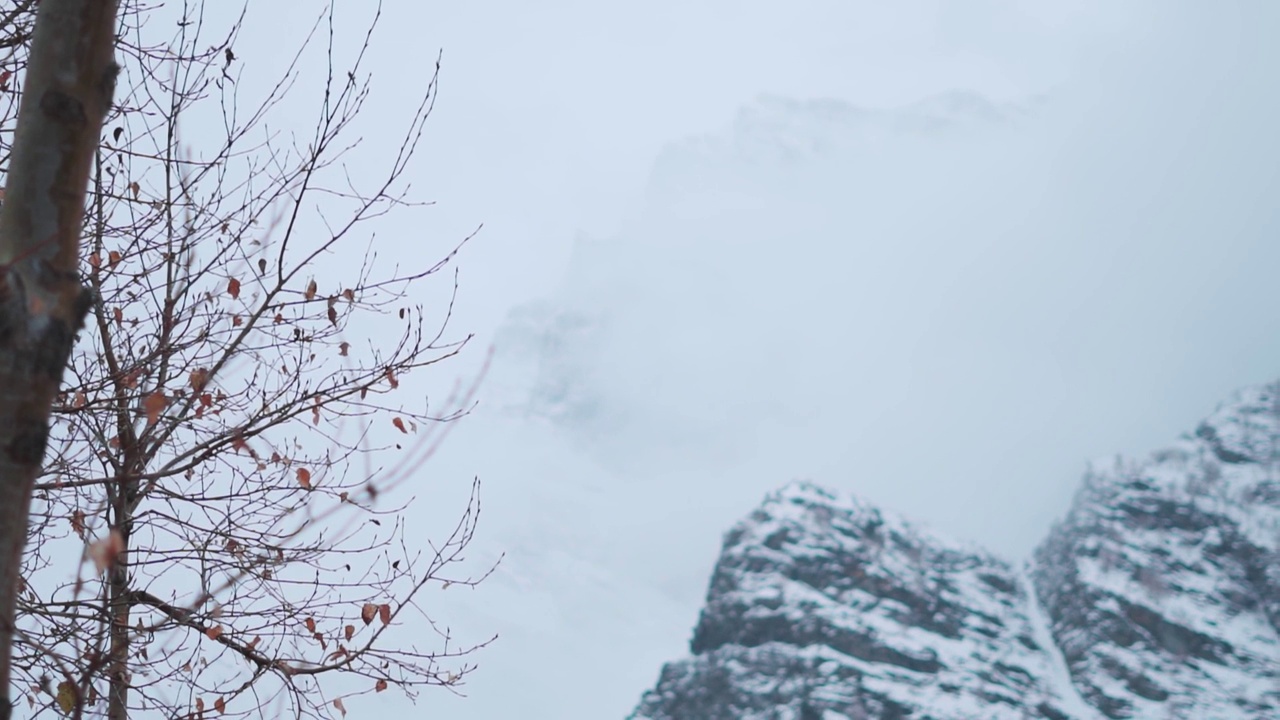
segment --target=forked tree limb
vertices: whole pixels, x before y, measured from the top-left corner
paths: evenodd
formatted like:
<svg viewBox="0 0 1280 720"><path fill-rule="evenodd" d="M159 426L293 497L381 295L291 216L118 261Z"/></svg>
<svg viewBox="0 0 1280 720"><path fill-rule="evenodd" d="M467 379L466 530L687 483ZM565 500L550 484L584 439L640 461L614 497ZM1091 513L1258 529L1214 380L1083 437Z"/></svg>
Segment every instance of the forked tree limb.
<svg viewBox="0 0 1280 720"><path fill-rule="evenodd" d="M15 625L15 609L33 484L41 468L48 439L50 414L75 337L89 305L89 293L80 283L77 270L87 182L119 70L113 59L118 0L43 0L39 3L0 219L0 720L11 717L11 662Z"/></svg>

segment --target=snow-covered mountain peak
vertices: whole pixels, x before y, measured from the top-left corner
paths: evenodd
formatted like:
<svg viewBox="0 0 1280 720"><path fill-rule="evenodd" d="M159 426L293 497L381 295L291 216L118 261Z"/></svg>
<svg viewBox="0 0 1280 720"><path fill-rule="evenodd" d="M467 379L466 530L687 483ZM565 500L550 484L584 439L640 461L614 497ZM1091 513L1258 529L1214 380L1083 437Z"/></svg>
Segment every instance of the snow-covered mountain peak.
<svg viewBox="0 0 1280 720"><path fill-rule="evenodd" d="M1120 459L1092 466L1066 519L1054 527L1025 570L981 550L952 542L859 500L806 482L794 482L773 493L728 532L686 659L667 664L632 716L637 720L910 718L920 720L1195 718L1209 720L1252 720L1280 717L1280 510L1276 481L1280 473L1280 384L1242 390L1181 441L1140 461Z"/></svg>
<svg viewBox="0 0 1280 720"><path fill-rule="evenodd" d="M1280 383L1251 387L1238 392L1232 399L1224 403L1197 428L1196 436L1207 442L1219 460L1229 464L1258 463L1274 463L1280 455Z"/></svg>
<svg viewBox="0 0 1280 720"><path fill-rule="evenodd" d="M644 696L634 718L923 718L1020 718L1028 701L1046 718L1066 718L1070 690L1056 680L1064 676L1038 636L1031 593L1020 571L1001 559L938 537L858 499L798 481L770 495L761 506L728 532L691 645L692 658L665 666L657 688ZM919 708L946 707L965 715L920 713Z"/></svg>

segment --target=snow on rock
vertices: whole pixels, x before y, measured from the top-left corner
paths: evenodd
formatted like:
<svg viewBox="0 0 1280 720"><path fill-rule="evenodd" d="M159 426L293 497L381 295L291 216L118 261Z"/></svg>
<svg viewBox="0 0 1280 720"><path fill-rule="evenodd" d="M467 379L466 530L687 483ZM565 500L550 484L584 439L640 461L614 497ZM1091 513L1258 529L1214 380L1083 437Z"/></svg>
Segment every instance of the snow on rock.
<svg viewBox="0 0 1280 720"><path fill-rule="evenodd" d="M1028 706L1047 718L1065 718L1062 689L1051 686L1051 658L1037 642L1028 614L1029 590L1013 566L979 550L949 543L851 498L837 496L809 483L794 483L767 498L763 506L729 532L691 646L693 658L666 665L655 690L647 692L633 716L636 720L822 718L1022 718Z"/></svg>
<svg viewBox="0 0 1280 720"><path fill-rule="evenodd" d="M1142 461L1118 461L1091 469L1067 518L1053 529L1024 571L981 550L949 542L859 501L798 481L776 492L728 533L686 659L667 664L631 716L633 720L830 720L866 718L928 720L1187 718L1227 720L1280 717L1280 388L1278 384L1242 391L1179 443Z"/></svg>
<svg viewBox="0 0 1280 720"><path fill-rule="evenodd" d="M1194 436L1141 462L1123 461L1091 469L1069 516L1037 551L1035 579L1056 639L1084 696L1110 718L1249 718L1280 717L1280 486L1277 482L1277 442L1280 437L1280 385L1244 390L1203 422Z"/></svg>

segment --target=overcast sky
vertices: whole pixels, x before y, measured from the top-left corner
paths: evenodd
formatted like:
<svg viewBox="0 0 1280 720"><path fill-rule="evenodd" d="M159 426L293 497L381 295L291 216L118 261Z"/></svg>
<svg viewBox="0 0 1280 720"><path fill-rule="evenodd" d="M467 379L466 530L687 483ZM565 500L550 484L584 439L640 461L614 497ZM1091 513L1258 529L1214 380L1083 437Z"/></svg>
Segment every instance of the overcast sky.
<svg viewBox="0 0 1280 720"><path fill-rule="evenodd" d="M467 598L438 600L466 632L501 631L465 701L443 705L455 717L622 717L688 638L722 533L771 489L798 475L858 494L950 534L1021 559L1063 513L1088 459L1153 450L1193 426L1234 388L1280 376L1280 312L1273 275L1280 266L1280 142L1276 135L1279 5L1267 2L872 2L800 0L613 3L594 1L412 3L390 0L375 52L375 117L395 118L443 49L442 89L415 188L439 204L404 230L397 252L418 252L423 234L445 241L486 225L462 259L461 323L499 345L500 365L476 415L461 426L418 496L444 508L476 473L486 482L485 553L509 552L502 574ZM923 135L892 130L913 104L953 90L971 93L1004 118ZM279 30L307 13L259 5L238 53L245 63L279 61ZM575 404L548 397L537 385L561 383ZM587 329L569 334L553 329L575 319ZM884 111L865 124L856 108Z"/></svg>

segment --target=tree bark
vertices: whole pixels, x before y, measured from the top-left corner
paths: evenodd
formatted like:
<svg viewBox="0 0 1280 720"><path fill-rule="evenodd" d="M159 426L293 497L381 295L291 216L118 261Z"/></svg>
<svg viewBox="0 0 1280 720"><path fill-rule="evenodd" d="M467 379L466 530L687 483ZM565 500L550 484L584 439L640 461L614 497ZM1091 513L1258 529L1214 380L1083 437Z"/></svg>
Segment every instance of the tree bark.
<svg viewBox="0 0 1280 720"><path fill-rule="evenodd" d="M127 720L129 692L131 681L129 670L130 626L130 613L133 602L130 579L129 548L133 526L133 508L139 484L133 472L137 464L138 439L131 434L122 440L129 443L124 460L124 471L113 483L114 487L109 494L112 519L111 530L119 536L119 551L107 572L108 610L110 614L109 645L107 664L107 720Z"/></svg>
<svg viewBox="0 0 1280 720"><path fill-rule="evenodd" d="M105 117L110 107L118 69L113 59L118 0L42 0L39 5L0 218L0 720L11 717L12 649L15 632L15 612L33 483L40 471L48 439L51 409L74 341L91 299L77 272L87 181Z"/></svg>

